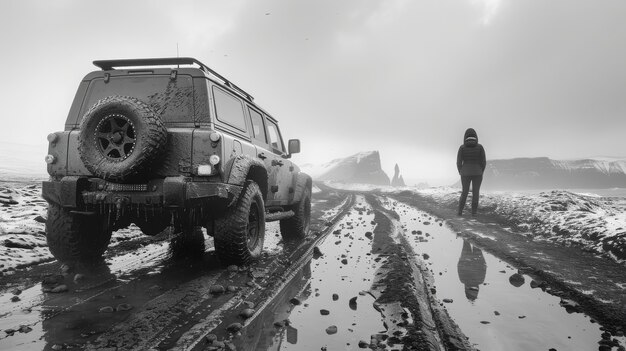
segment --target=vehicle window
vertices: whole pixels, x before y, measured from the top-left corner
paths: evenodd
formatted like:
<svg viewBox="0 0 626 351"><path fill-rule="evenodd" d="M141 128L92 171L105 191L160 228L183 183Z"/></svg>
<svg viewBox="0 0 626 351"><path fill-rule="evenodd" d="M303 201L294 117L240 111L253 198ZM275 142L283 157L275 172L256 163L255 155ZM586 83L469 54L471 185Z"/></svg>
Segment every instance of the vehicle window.
<svg viewBox="0 0 626 351"><path fill-rule="evenodd" d="M270 144L274 150L281 153L284 152L283 144L281 138L277 125L271 121L267 120L267 130L270 142Z"/></svg>
<svg viewBox="0 0 626 351"><path fill-rule="evenodd" d="M215 86L214 85L213 92L217 119L228 124L244 131L246 130L246 126L245 121L243 105L239 99L223 90Z"/></svg>
<svg viewBox="0 0 626 351"><path fill-rule="evenodd" d="M253 132L253 138L264 143L267 143L267 141L265 133L265 129L263 123L263 119L262 115L253 109L249 109L251 121Z"/></svg>
<svg viewBox="0 0 626 351"><path fill-rule="evenodd" d="M83 116L98 100L114 95L134 97L144 102L165 122L194 122L193 95L193 88L192 77L180 75L174 80L170 79L169 75L150 75L148 76L113 76L106 84L102 78L92 80L87 91L85 101L81 109L80 116Z"/></svg>

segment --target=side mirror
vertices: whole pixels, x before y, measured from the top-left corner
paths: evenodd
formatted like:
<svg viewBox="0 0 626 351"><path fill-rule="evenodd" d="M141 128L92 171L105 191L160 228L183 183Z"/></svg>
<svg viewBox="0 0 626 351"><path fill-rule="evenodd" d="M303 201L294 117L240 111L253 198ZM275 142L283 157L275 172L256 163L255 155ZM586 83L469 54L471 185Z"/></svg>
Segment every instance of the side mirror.
<svg viewBox="0 0 626 351"><path fill-rule="evenodd" d="M290 155L293 154L300 153L300 140L298 139L290 139L288 142L288 151Z"/></svg>

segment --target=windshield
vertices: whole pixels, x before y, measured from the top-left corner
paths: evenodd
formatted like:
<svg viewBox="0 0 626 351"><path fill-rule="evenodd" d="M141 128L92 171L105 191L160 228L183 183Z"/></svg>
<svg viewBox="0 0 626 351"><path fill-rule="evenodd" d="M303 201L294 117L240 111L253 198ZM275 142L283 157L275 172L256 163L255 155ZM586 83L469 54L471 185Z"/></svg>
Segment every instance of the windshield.
<svg viewBox="0 0 626 351"><path fill-rule="evenodd" d="M170 79L169 75L144 75L140 76L123 76L111 77L107 83L101 78L91 80L80 113L81 117L99 100L112 95L127 96L132 96L148 104L165 123L188 122L194 122L193 85L191 76L180 75L175 79Z"/></svg>

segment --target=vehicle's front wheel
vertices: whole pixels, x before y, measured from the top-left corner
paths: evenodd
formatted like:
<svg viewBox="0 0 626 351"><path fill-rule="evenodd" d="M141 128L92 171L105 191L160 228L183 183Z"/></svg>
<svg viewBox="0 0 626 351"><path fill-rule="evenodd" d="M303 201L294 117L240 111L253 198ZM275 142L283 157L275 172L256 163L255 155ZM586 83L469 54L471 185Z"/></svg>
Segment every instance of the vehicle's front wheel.
<svg viewBox="0 0 626 351"><path fill-rule="evenodd" d="M48 217L46 223L46 236L48 245L51 252L54 257L61 262L66 263L73 263L78 262L87 263L100 261L109 243L112 232L108 225L106 217L97 215L73 214L68 210L56 204L50 203L48 209Z"/></svg>
<svg viewBox="0 0 626 351"><path fill-rule="evenodd" d="M309 231L310 226L311 206L311 190L307 187L299 202L291 208L295 214L294 216L280 221L280 229L282 237L285 239L297 240L305 238Z"/></svg>
<svg viewBox="0 0 626 351"><path fill-rule="evenodd" d="M216 252L219 258L225 263L230 263L242 265L246 265L252 260L260 257L263 247L265 232L265 213L264 202L261 191L258 185L252 181L248 181L244 187L236 205L228 211L224 217L220 218L215 221L214 243Z"/></svg>

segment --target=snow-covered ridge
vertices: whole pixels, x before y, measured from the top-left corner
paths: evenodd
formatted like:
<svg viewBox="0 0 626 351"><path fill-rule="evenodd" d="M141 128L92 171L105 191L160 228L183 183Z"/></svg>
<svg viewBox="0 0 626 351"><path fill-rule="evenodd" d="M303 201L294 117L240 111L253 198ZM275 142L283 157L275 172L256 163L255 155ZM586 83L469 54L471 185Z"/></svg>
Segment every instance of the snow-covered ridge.
<svg viewBox="0 0 626 351"><path fill-rule="evenodd" d="M355 183L389 185L390 180L386 173L381 169L380 155L378 151L361 152L344 158L336 159L324 164L317 166L309 164L305 164L300 167L302 171L312 176L315 180L326 181L333 181L349 183Z"/></svg>

